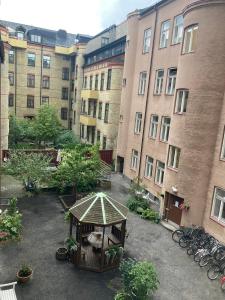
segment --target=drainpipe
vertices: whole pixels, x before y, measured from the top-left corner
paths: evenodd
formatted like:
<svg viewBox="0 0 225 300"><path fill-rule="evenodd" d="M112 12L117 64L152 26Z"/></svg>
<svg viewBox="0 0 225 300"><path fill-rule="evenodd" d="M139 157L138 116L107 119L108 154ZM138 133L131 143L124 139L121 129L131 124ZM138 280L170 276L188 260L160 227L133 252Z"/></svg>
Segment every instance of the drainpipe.
<svg viewBox="0 0 225 300"><path fill-rule="evenodd" d="M16 106L17 104L17 48L14 48L15 54L15 91L14 89L15 95L14 100L15 102L14 101L15 107L15 118L16 116L17 110Z"/></svg>
<svg viewBox="0 0 225 300"><path fill-rule="evenodd" d="M153 40L152 47L152 53L150 61L149 70L148 82L146 99L145 106L143 124L143 132L141 141L140 158L138 172L138 183L140 180L140 176L142 161L142 154L144 141L146 125L147 113L149 101L148 100L150 88L150 82L152 71L152 66L154 54L155 41L156 29L158 17L158 13L157 4L155 6L155 20L153 36L152 42Z"/></svg>
<svg viewBox="0 0 225 300"><path fill-rule="evenodd" d="M41 108L42 101L41 97L42 99L42 80L43 66L43 44L41 44L41 65L40 63L41 67L40 82L40 106Z"/></svg>

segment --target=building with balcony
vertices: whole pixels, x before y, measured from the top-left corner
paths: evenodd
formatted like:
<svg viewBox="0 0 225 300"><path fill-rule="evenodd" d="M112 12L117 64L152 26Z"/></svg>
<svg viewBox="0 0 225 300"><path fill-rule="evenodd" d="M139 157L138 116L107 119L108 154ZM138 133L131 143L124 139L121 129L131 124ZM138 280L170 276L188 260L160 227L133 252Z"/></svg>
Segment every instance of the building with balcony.
<svg viewBox="0 0 225 300"><path fill-rule="evenodd" d="M81 93L74 106L74 131L81 139L81 141L93 144L99 143L101 149L114 150L116 149L119 119L120 104L122 84L122 79L123 69L126 38L126 21L118 26L114 25L108 28L94 37L87 43L84 55L83 70L83 80Z"/></svg>
<svg viewBox="0 0 225 300"><path fill-rule="evenodd" d="M62 124L66 128L72 128L73 111L72 109L76 94L77 86L75 90L74 80L78 77L78 65L84 51L86 43L90 40L90 36L68 33L64 30L55 31L17 23L1 20L0 23L4 28L4 35L2 35L3 40L10 46L8 53L7 63L9 83L8 103L9 115L15 115L20 118L34 118L41 105L45 104L53 106L57 111Z"/></svg>
<svg viewBox="0 0 225 300"><path fill-rule="evenodd" d="M225 108L225 0L162 0L147 9L137 10L127 16L127 44L125 58L121 99L119 131L117 146L117 169L130 179L137 177L141 178L148 191L151 202L158 203L162 218L178 225L202 225L206 230L220 240L225 242Z"/></svg>

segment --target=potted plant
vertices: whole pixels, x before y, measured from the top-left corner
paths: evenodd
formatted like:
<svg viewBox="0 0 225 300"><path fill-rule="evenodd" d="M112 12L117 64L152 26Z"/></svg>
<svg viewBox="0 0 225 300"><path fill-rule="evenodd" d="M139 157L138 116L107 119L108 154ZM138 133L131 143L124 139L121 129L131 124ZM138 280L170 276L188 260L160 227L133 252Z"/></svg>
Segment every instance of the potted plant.
<svg viewBox="0 0 225 300"><path fill-rule="evenodd" d="M23 283L25 283L29 281L33 274L33 271L31 267L25 264L23 264L19 270L16 275L18 282Z"/></svg>
<svg viewBox="0 0 225 300"><path fill-rule="evenodd" d="M188 201L185 201L179 205L179 207L181 210L185 210L188 211L190 207L190 205Z"/></svg>
<svg viewBox="0 0 225 300"><path fill-rule="evenodd" d="M61 247L57 249L56 254L56 259L60 260L64 261L62 260L67 260L68 258L68 249L64 247Z"/></svg>

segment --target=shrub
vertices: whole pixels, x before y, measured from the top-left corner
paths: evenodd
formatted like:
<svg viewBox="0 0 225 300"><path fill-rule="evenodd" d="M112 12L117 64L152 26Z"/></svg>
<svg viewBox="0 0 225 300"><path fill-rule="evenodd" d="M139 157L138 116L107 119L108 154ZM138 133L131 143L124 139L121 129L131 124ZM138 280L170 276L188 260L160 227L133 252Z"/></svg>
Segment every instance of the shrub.
<svg viewBox="0 0 225 300"><path fill-rule="evenodd" d="M147 209L145 209L142 213L141 217L145 219L150 220L156 222L158 221L160 217L159 218L159 213L149 208Z"/></svg>
<svg viewBox="0 0 225 300"><path fill-rule="evenodd" d="M125 295L123 292L117 295L126 297L120 299L132 299L143 300L147 299L149 294L157 290L159 283L158 277L154 267L152 263L146 261L140 262L136 262L138 261L132 259L128 259L123 261L120 265L120 270L122 274L122 279ZM127 298L126 294L130 295Z"/></svg>
<svg viewBox="0 0 225 300"><path fill-rule="evenodd" d="M149 206L147 202L147 201L142 198L136 198L135 196L131 196L128 200L126 204L129 209L129 210L137 212L137 210L138 208L147 209Z"/></svg>

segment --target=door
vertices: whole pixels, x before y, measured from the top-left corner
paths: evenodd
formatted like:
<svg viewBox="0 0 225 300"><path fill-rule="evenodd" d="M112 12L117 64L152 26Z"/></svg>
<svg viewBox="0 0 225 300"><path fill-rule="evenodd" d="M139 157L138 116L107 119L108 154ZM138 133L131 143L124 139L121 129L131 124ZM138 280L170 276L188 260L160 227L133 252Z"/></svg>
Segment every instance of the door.
<svg viewBox="0 0 225 300"><path fill-rule="evenodd" d="M170 193L166 192L165 211L165 215L166 219L171 221L179 225L180 225L181 221L182 213L182 209L179 208L180 204L184 203L184 199Z"/></svg>

